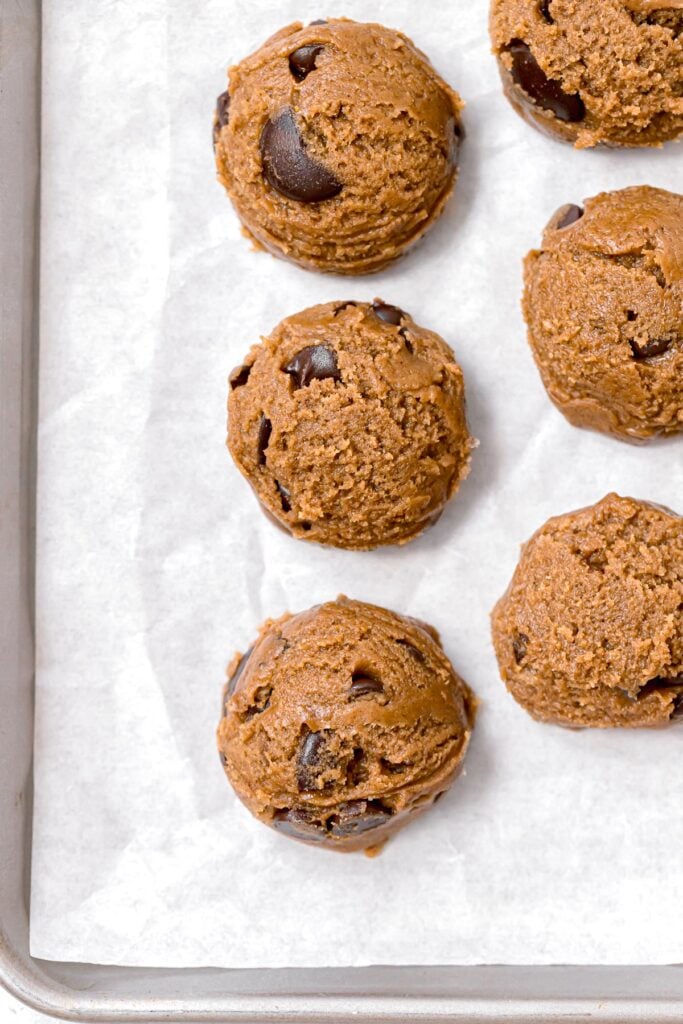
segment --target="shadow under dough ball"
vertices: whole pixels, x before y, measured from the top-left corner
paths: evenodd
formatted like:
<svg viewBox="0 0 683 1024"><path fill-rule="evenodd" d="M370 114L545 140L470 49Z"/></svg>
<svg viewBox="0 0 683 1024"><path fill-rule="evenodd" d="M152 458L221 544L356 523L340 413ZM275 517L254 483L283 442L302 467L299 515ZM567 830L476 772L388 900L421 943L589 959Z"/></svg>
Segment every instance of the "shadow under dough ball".
<svg viewBox="0 0 683 1024"><path fill-rule="evenodd" d="M230 376L228 410L228 445L233 458L267 512L294 537L343 548L364 549L410 541L435 521L469 470L472 441L466 423L463 375L450 348L439 336L416 325L410 316L395 306L377 300L372 304L357 302L334 302L315 306L283 320Z"/></svg>
<svg viewBox="0 0 683 1024"><path fill-rule="evenodd" d="M492 620L493 640L502 677L514 699L536 719L570 727L631 727L664 725L683 718L683 518L663 507L610 494L595 505L550 519L524 547L509 588L494 609Z"/></svg>
<svg viewBox="0 0 683 1024"><path fill-rule="evenodd" d="M505 93L517 113L540 131L583 148L602 144L610 146L656 146L683 134L683 0L511 0L492 0L490 10L490 33Z"/></svg>
<svg viewBox="0 0 683 1024"><path fill-rule="evenodd" d="M260 247L310 269L348 274L372 273L389 264L424 234L441 213L455 183L460 135L461 98L440 78L428 60L406 36L376 24L362 24L341 18L303 26L298 22L280 30L252 55L230 69L228 91L218 99L214 123L215 157L219 175L245 228Z"/></svg>
<svg viewBox="0 0 683 1024"><path fill-rule="evenodd" d="M344 851L380 846L388 837L434 803L460 772L473 727L476 702L467 685L457 676L442 649L436 631L421 622L375 606L340 597L335 601L265 623L249 652L232 660L225 692L223 716L218 727L218 747L228 778L240 799L258 819L293 839Z"/></svg>
<svg viewBox="0 0 683 1024"><path fill-rule="evenodd" d="M630 442L642 442L655 435L671 435L683 431L683 196L641 185L586 200L585 209L571 204L559 209L544 231L541 250L532 250L525 259L525 288L523 304L530 346L550 398L572 424L604 432Z"/></svg>

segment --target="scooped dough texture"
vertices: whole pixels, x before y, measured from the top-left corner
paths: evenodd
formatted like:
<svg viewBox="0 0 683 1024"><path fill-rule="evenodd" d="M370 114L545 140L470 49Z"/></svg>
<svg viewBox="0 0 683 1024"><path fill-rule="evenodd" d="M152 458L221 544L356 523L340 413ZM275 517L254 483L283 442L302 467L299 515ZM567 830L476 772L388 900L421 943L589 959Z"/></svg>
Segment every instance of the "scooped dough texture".
<svg viewBox="0 0 683 1024"><path fill-rule="evenodd" d="M476 703L467 685L455 674L439 643L438 635L430 626L384 609L341 597L336 601L265 623L254 646L242 657L236 656L230 665L224 716L218 727L218 746L229 779L241 800L257 818L295 839L343 850L375 847L430 805L446 790L460 770L470 738Z"/></svg>
<svg viewBox="0 0 683 1024"><path fill-rule="evenodd" d="M683 432L683 196L648 187L633 187L587 200L583 217L578 207L563 207L551 220L544 234L541 250L530 251L525 261L525 291L523 307L533 354L550 397L572 424L607 432L627 440L642 441L654 435ZM570 224L558 227L569 217Z"/></svg>
<svg viewBox="0 0 683 1024"><path fill-rule="evenodd" d="M214 134L217 171L244 225L260 246L311 269L359 275L377 270L394 260L422 235L439 216L453 188L456 176L461 100L436 73L426 57L403 35L375 24L361 24L343 19L305 26L297 22L281 30L229 73L229 111L220 99ZM295 198L296 193L306 194L305 200Z"/></svg>
<svg viewBox="0 0 683 1024"><path fill-rule="evenodd" d="M493 612L493 638L502 677L514 698L536 719L568 726L648 726L668 723L683 716L683 519L665 508L611 494L594 506L550 519L526 544L509 588Z"/></svg>
<svg viewBox="0 0 683 1024"><path fill-rule="evenodd" d="M519 114L541 131L575 143L579 148L605 144L612 146L654 146L683 134L683 0L492 0L490 19L491 36L506 95Z"/></svg>
<svg viewBox="0 0 683 1024"><path fill-rule="evenodd" d="M261 345L252 348L243 366L232 372L229 400L229 448L235 461L267 511L294 536L344 548L361 549L409 541L433 522L468 471L472 442L466 425L463 377L451 350L439 336L418 326L403 311L378 301L374 304L335 302L315 306L284 320Z"/></svg>

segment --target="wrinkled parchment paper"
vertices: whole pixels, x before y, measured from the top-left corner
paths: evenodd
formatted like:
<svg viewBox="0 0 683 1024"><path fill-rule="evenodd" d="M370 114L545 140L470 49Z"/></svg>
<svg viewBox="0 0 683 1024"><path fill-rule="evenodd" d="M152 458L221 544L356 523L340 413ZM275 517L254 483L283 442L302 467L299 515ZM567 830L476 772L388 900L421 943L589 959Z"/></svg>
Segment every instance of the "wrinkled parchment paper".
<svg viewBox="0 0 683 1024"><path fill-rule="evenodd" d="M527 128L504 102L487 42L485 1L339 0L333 12L405 29L467 101L461 176L454 201L430 237L400 265L375 277L351 280L312 274L251 250L214 176L210 116L226 70L281 25L334 13L318 0L144 0L91 5L78 0L45 0L44 13L42 261L38 547L38 665L35 828L31 928L34 956L135 965L190 966L530 963L657 963L683 960L683 819L680 782L683 732L572 732L536 724L514 704L499 680L489 640L488 612L509 581L521 543L550 515L591 503L611 489L682 508L683 446L676 440L639 449L574 429L550 406L532 363L519 310L520 262L556 206L633 182L680 189L683 152L575 152ZM292 843L254 821L237 801L224 779L213 742L224 670L233 650L247 647L262 619L333 597L340 592L419 616L440 629L448 655L483 701L465 775L435 810L394 839L378 859L343 856ZM292 541L268 524L224 449L226 375L253 342L286 315L318 301L379 296L400 305L451 343L465 372L471 428L480 441L471 476L435 529L403 549L351 554Z"/></svg>

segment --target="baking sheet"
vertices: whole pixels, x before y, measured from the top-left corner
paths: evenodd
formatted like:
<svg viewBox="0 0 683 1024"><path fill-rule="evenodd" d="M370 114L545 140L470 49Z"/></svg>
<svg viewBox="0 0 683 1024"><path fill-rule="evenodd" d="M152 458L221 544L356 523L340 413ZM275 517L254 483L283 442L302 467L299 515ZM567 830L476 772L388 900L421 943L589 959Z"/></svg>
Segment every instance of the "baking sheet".
<svg viewBox="0 0 683 1024"><path fill-rule="evenodd" d="M532 723L499 682L488 634L488 611L509 581L521 543L547 516L594 501L611 489L681 508L683 491L681 442L659 442L641 450L573 429L549 404L531 361L519 312L520 260L556 207L599 191L641 182L680 188L681 148L652 153L576 152L541 137L515 116L502 97L486 34L486 4L346 0L333 12L406 30L467 101L461 175L455 198L431 235L400 266L366 279L313 275L251 250L214 176L210 136L213 99L224 87L224 70L286 22L332 14L318 2L131 0L92 6L76 0L46 0L44 7L41 339L37 603L36 789L31 916L31 953L46 958L151 966L338 966L368 964L665 963L683 960L680 771L683 731L574 733ZM225 666L235 648L245 649L263 618L331 598L342 592L424 618L440 629L448 655L483 701L465 774L435 810L394 839L376 860L302 847L261 826L239 805L223 777L213 743ZM291 540L269 525L223 448L227 373L253 342L287 314L320 301L378 296L397 304L450 341L466 375L470 426L480 441L470 477L435 529L403 549L358 554L319 548Z"/></svg>

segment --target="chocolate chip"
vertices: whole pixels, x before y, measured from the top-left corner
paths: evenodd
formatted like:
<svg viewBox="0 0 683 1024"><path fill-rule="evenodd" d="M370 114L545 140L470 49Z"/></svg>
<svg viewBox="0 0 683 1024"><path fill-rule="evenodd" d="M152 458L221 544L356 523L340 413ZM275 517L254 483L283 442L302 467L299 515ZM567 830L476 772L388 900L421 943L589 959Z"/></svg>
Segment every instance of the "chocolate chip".
<svg viewBox="0 0 683 1024"><path fill-rule="evenodd" d="M671 720L683 718L683 692L680 693L674 698L673 707L670 717Z"/></svg>
<svg viewBox="0 0 683 1024"><path fill-rule="evenodd" d="M241 717L242 721L247 721L267 710L270 706L272 691L272 686L259 686L254 694L252 702L248 707L246 711Z"/></svg>
<svg viewBox="0 0 683 1024"><path fill-rule="evenodd" d="M512 646L516 663L520 664L526 655L527 651L527 645L529 641L528 636L520 632L513 640Z"/></svg>
<svg viewBox="0 0 683 1024"><path fill-rule="evenodd" d="M291 509L291 492L277 481L274 482L280 496L282 508L284 512L289 512Z"/></svg>
<svg viewBox="0 0 683 1024"><path fill-rule="evenodd" d="M346 784L350 787L354 787L358 785L367 778L366 757L364 750L359 747L353 749L353 756L347 765L346 774Z"/></svg>
<svg viewBox="0 0 683 1024"><path fill-rule="evenodd" d="M279 831L294 838L310 841L325 841L325 831L321 822L315 818L314 813L303 808L282 809L275 813L273 820L273 827Z"/></svg>
<svg viewBox="0 0 683 1024"><path fill-rule="evenodd" d="M327 749L330 730L307 732L301 740L297 759L297 784L300 791L308 791L320 788L317 784L322 773L335 763Z"/></svg>
<svg viewBox="0 0 683 1024"><path fill-rule="evenodd" d="M227 90L217 98L216 105L216 114L219 126L222 128L229 123L230 96Z"/></svg>
<svg viewBox="0 0 683 1024"><path fill-rule="evenodd" d="M542 108L551 111L560 121L576 123L583 120L586 112L583 101L578 94L569 94L564 91L559 81L548 78L536 60L528 45L520 39L513 39L507 48L512 60L512 79L531 100Z"/></svg>
<svg viewBox="0 0 683 1024"><path fill-rule="evenodd" d="M317 44L308 44L300 47L291 54L289 58L289 68L294 78L298 81L303 81L309 73L316 69L316 58L323 51L324 46Z"/></svg>
<svg viewBox="0 0 683 1024"><path fill-rule="evenodd" d="M246 365L242 365L235 368L230 374L228 379L231 389L234 390L246 384L248 380L251 370L251 366Z"/></svg>
<svg viewBox="0 0 683 1024"><path fill-rule="evenodd" d="M584 209L574 204L568 204L559 210L557 216L556 230L560 230L565 228L576 222L584 216Z"/></svg>
<svg viewBox="0 0 683 1024"><path fill-rule="evenodd" d="M340 837L346 837L369 831L381 827L391 818L391 812L378 800L356 800L340 804L336 813L330 818L328 823L331 834Z"/></svg>
<svg viewBox="0 0 683 1024"><path fill-rule="evenodd" d="M385 692L381 681L362 672L352 674L352 683L349 692L350 699L355 700L373 694Z"/></svg>
<svg viewBox="0 0 683 1024"><path fill-rule="evenodd" d="M396 306L385 303L380 300L375 300L372 304L373 311L378 318L383 321L392 325L399 326L401 322L406 316L405 312Z"/></svg>
<svg viewBox="0 0 683 1024"><path fill-rule="evenodd" d="M640 346L634 339L629 341L632 352L632 357L637 361L645 360L651 358L664 354L669 348L672 342L671 339L659 339L649 340L644 346Z"/></svg>
<svg viewBox="0 0 683 1024"><path fill-rule="evenodd" d="M391 774L399 774L404 772L411 766L411 762L392 762L385 758L380 758L380 764L382 769Z"/></svg>
<svg viewBox="0 0 683 1024"><path fill-rule="evenodd" d="M540 0L539 6L539 10L541 14L545 21L552 24L554 21L549 11L551 0Z"/></svg>
<svg viewBox="0 0 683 1024"><path fill-rule="evenodd" d="M627 319L629 322L633 322L637 319L638 315L635 311L631 310L627 310Z"/></svg>
<svg viewBox="0 0 683 1024"><path fill-rule="evenodd" d="M223 767L226 767L227 763L227 759L225 755L221 752L219 752L219 758L221 763Z"/></svg>
<svg viewBox="0 0 683 1024"><path fill-rule="evenodd" d="M318 380L331 379L338 382L342 379L338 368L336 352L324 344L308 346L298 352L283 369L285 373L290 374L294 379L297 388L308 386L313 379Z"/></svg>
<svg viewBox="0 0 683 1024"><path fill-rule="evenodd" d="M326 167L308 155L291 108L287 107L274 117L267 121L261 133L260 144L263 174L268 183L285 197L307 203L315 203L330 199L339 194L343 186Z"/></svg>
<svg viewBox="0 0 683 1024"><path fill-rule="evenodd" d="M313 21L312 21L308 24L312 26L322 25L326 25L328 24L327 20L323 19L318 19Z"/></svg>
<svg viewBox="0 0 683 1024"><path fill-rule="evenodd" d="M257 439L258 457L258 464L263 466L266 462L266 453L272 431L272 422L262 413L259 422Z"/></svg>
<svg viewBox="0 0 683 1024"><path fill-rule="evenodd" d="M418 662L424 662L425 658L424 654L408 640L403 638L399 638L395 642L404 647L411 656Z"/></svg>
<svg viewBox="0 0 683 1024"><path fill-rule="evenodd" d="M226 690L226 697L230 697L234 692L238 681L243 672L246 667L249 658L253 650L253 645L245 652L235 669L228 682Z"/></svg>
<svg viewBox="0 0 683 1024"><path fill-rule="evenodd" d="M336 316L347 308L350 307L355 307L359 304L354 301L348 301L339 305L334 311L333 316L337 317Z"/></svg>

